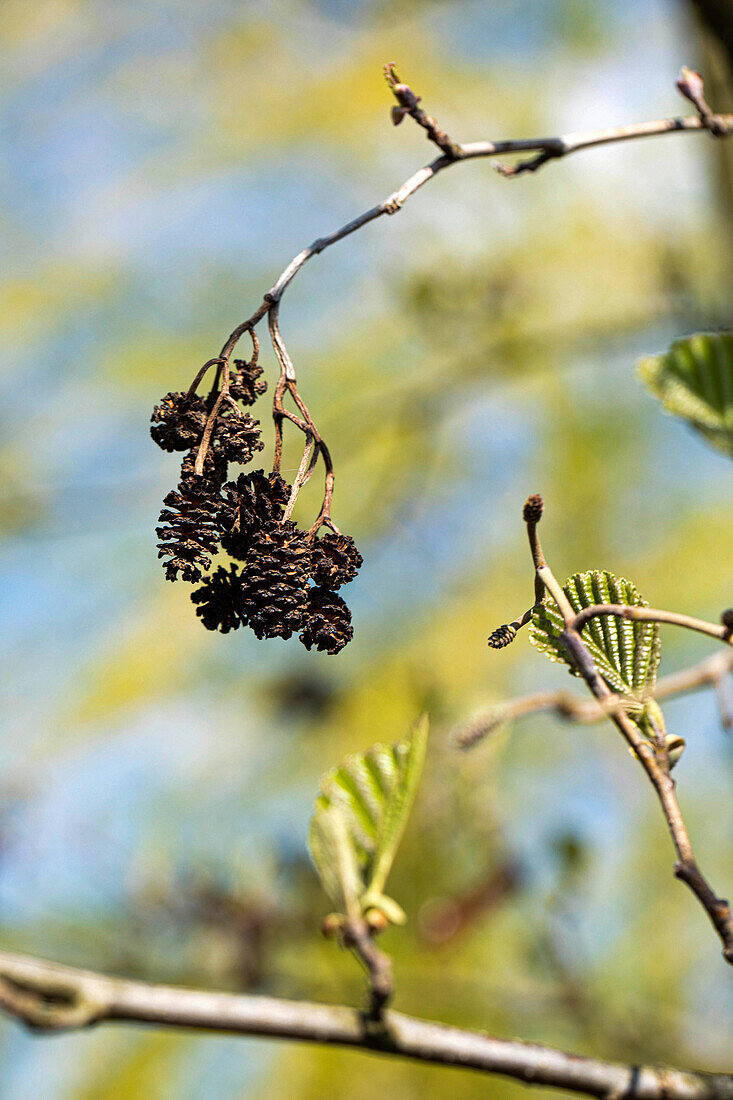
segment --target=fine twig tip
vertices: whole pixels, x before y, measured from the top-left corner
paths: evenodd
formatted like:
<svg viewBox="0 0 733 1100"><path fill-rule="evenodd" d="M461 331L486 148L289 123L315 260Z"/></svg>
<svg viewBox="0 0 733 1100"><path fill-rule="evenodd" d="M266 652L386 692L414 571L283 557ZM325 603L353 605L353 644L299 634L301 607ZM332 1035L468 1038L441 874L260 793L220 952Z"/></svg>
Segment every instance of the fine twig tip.
<svg viewBox="0 0 733 1100"><path fill-rule="evenodd" d="M527 499L523 507L523 519L526 524L537 524L540 520L543 514L544 508L544 502L543 497L539 494L532 494Z"/></svg>
<svg viewBox="0 0 733 1100"><path fill-rule="evenodd" d="M383 71L384 77L389 86L392 87L399 81L395 69L395 63L386 63L383 67Z"/></svg>
<svg viewBox="0 0 733 1100"><path fill-rule="evenodd" d="M703 79L700 73L687 66L683 66L677 79L676 86L680 93L693 104L705 128L714 136L719 137L726 136L730 131L724 120L711 109L705 97Z"/></svg>

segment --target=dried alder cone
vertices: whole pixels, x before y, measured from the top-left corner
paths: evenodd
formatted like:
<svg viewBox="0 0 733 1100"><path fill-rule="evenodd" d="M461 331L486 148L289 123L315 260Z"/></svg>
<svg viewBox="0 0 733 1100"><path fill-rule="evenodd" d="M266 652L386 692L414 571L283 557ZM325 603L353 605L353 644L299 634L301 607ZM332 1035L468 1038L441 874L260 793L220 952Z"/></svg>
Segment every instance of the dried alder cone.
<svg viewBox="0 0 733 1100"><path fill-rule="evenodd" d="M190 392L168 393L153 410L151 436L163 450L184 452L179 485L165 497L157 531L159 552L167 579L201 584L190 596L204 627L225 633L247 625L258 638L288 638L297 633L304 647L336 654L352 639L351 612L335 590L354 579L363 561L352 539L340 533L323 511L310 531L301 530L286 515L294 491L276 469L267 474L261 469L239 474L234 480L227 480L230 462L246 466L263 447L259 423L239 406L250 406L268 389L254 352L253 361L235 360L230 369L224 360L212 360L208 366L217 366L214 386L206 399L194 392L207 367L200 373ZM224 552L232 560L225 565L211 562ZM332 528L319 538L322 526Z"/></svg>

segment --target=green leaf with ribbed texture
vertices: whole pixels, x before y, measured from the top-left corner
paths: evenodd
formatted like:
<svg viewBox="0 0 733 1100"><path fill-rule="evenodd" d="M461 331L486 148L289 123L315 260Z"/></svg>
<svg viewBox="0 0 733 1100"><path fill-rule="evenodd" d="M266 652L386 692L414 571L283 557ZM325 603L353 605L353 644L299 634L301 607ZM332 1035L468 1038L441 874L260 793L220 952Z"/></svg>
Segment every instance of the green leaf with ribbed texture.
<svg viewBox="0 0 733 1100"><path fill-rule="evenodd" d="M660 657L659 624L651 622L634 622L610 615L592 618L583 629L582 636L602 677L612 690L631 699L639 698L654 686ZM596 604L618 604L642 607L648 606L632 583L609 572L591 571L573 575L564 586L564 592L575 612ZM534 613L530 629L530 641L552 660L561 661L569 665L573 674L578 675L563 647L560 636L564 628L563 619L551 597L547 593L544 601Z"/></svg>
<svg viewBox="0 0 733 1100"><path fill-rule="evenodd" d="M675 341L667 353L643 359L638 366L640 377L668 411L685 419L715 446L733 457L733 332L700 333Z"/></svg>
<svg viewBox="0 0 733 1100"><path fill-rule="evenodd" d="M408 738L393 745L375 745L365 753L353 755L323 777L309 832L309 846L312 860L326 893L347 915L357 910L363 913L372 908L381 909L390 921L401 923L405 918L401 908L383 893L418 787L423 765L428 733L428 720L422 717Z"/></svg>

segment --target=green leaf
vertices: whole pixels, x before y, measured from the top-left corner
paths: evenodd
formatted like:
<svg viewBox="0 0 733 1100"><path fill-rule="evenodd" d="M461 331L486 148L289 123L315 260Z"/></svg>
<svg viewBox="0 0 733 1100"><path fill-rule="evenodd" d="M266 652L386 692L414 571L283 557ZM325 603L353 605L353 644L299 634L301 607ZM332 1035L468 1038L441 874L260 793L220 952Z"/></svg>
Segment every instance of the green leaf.
<svg viewBox="0 0 733 1100"><path fill-rule="evenodd" d="M733 332L700 333L675 341L667 353L643 359L638 366L639 375L654 395L658 397L667 411L685 419L715 446L733 457Z"/></svg>
<svg viewBox="0 0 733 1100"><path fill-rule="evenodd" d="M416 725L409 738L390 746L376 745L364 753L352 755L323 778L309 832L309 846L312 860L326 894L347 914L379 908L388 920L400 924L406 919L400 907L383 893L415 797L423 766L428 733L428 719L424 716Z"/></svg>
<svg viewBox="0 0 733 1100"><path fill-rule="evenodd" d="M631 699L640 699L645 692L653 688L660 657L659 624L650 622L635 622L608 615L591 619L581 633L602 678L612 690ZM617 578L609 572L592 571L571 576L563 589L575 612L596 604L619 604L642 607L648 606L631 582ZM530 641L553 661L561 661L569 665L573 674L578 675L562 645L560 636L564 628L564 621L552 598L547 593L544 601L534 613L530 629Z"/></svg>

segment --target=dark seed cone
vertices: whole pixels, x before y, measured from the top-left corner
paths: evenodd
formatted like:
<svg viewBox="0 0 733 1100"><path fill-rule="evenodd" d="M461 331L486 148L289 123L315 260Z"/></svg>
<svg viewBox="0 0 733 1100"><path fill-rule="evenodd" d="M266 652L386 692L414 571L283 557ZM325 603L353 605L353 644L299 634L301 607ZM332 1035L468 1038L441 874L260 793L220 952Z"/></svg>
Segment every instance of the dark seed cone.
<svg viewBox="0 0 733 1100"><path fill-rule="evenodd" d="M269 637L288 638L301 627L305 610L310 562L310 545L292 522L263 529L253 537L245 575L245 608L249 625L258 638Z"/></svg>
<svg viewBox="0 0 733 1100"><path fill-rule="evenodd" d="M215 453L222 456L227 460L245 465L251 461L255 453L264 449L259 428L259 423L247 414L237 414L232 411L219 414L211 439L210 444Z"/></svg>
<svg viewBox="0 0 733 1100"><path fill-rule="evenodd" d="M266 474L262 470L240 475L236 482L231 482L224 486L220 522L223 533L220 545L233 557L245 561L249 553L253 537L264 529L273 527L280 518L289 499L291 487L276 473Z"/></svg>
<svg viewBox="0 0 733 1100"><path fill-rule="evenodd" d="M207 416L205 403L202 398L195 395L189 399L184 392L171 392L164 397L159 405L154 406L152 417L151 438L164 450L170 452L189 449L197 445L203 434Z"/></svg>
<svg viewBox="0 0 733 1100"><path fill-rule="evenodd" d="M221 566L206 579L202 586L192 593L191 599L197 606L196 613L206 629L227 633L247 623L244 611L244 595L243 580L235 565L228 570Z"/></svg>
<svg viewBox="0 0 733 1100"><path fill-rule="evenodd" d="M329 533L314 543L312 554L312 563L311 576L316 585L332 589L336 589L354 579L364 560L351 537L333 533Z"/></svg>
<svg viewBox="0 0 733 1100"><path fill-rule="evenodd" d="M202 570L208 569L211 563L210 555L215 552L219 539L218 519L219 505L219 493L217 485L203 478L188 478L164 498L165 508L161 511L157 530L159 558L168 558L164 565L167 579L175 582L179 575L184 581L195 582L201 578Z"/></svg>
<svg viewBox="0 0 733 1100"><path fill-rule="evenodd" d="M217 454L210 448L207 453L203 465L202 477L209 482L215 483L220 488L227 479L228 465L226 460L221 454ZM195 476L195 466L199 448L195 448L184 457L181 468L181 479L184 483Z"/></svg>
<svg viewBox="0 0 733 1100"><path fill-rule="evenodd" d="M523 508L523 518L525 523L538 523L542 516L544 509L544 502L541 494L535 494L528 497Z"/></svg>
<svg viewBox="0 0 733 1100"><path fill-rule="evenodd" d="M301 643L309 650L313 647L331 654L337 654L354 637L350 611L343 599L328 589L320 587L314 587L309 590L303 629L299 636Z"/></svg>
<svg viewBox="0 0 733 1100"><path fill-rule="evenodd" d="M491 648L498 649L506 648L514 639L516 635L516 628L505 623L492 632L488 639L488 644Z"/></svg>
<svg viewBox="0 0 733 1100"><path fill-rule="evenodd" d="M229 393L237 401L246 406L251 406L259 396L263 395L267 389L267 382L262 378L263 368L255 364L251 364L244 360L233 360L234 369L230 375Z"/></svg>

